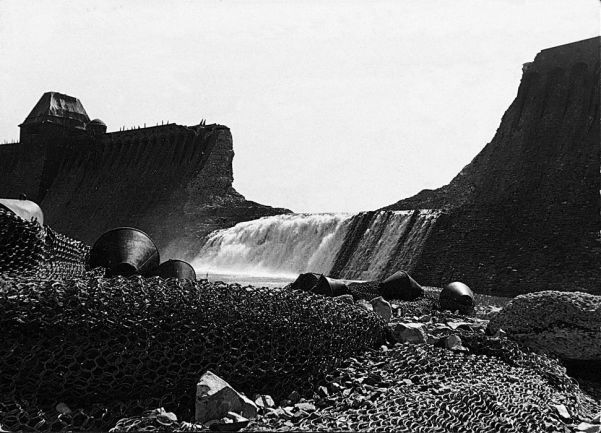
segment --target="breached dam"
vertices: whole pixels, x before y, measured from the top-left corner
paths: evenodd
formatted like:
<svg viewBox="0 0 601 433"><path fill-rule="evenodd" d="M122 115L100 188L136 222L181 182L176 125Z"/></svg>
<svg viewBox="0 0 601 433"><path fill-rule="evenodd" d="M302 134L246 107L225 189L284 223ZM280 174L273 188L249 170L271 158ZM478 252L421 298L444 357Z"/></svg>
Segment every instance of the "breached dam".
<svg viewBox="0 0 601 433"><path fill-rule="evenodd" d="M412 269L430 230L441 212L433 210L418 210L414 211L395 211L365 212L357 214L289 214L266 217L237 224L229 229L219 230L209 234L192 263L199 274L207 273L262 275L293 275L303 272L316 272L347 279L370 279L381 278L397 267Z"/></svg>

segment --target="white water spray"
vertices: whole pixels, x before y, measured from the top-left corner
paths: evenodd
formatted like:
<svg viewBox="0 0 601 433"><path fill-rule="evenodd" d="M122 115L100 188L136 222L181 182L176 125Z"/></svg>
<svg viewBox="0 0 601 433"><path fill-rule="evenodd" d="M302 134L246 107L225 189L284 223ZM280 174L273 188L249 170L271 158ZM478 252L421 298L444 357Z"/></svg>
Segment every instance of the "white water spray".
<svg viewBox="0 0 601 433"><path fill-rule="evenodd" d="M328 273L345 238L351 214L283 214L240 223L231 228L214 232L210 234L192 264L199 274L234 274L284 276L295 276L301 272L310 272Z"/></svg>

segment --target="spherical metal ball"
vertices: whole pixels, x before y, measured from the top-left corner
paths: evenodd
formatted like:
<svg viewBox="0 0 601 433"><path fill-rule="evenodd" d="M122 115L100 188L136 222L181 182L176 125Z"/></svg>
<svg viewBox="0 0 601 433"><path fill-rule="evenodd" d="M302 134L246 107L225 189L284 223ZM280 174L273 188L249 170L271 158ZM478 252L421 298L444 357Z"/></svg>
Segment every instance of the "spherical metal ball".
<svg viewBox="0 0 601 433"><path fill-rule="evenodd" d="M439 299L440 307L445 310L455 311L458 310L462 314L469 314L473 312L475 305L474 293L472 291L467 285L461 282L453 282L446 285L440 294Z"/></svg>

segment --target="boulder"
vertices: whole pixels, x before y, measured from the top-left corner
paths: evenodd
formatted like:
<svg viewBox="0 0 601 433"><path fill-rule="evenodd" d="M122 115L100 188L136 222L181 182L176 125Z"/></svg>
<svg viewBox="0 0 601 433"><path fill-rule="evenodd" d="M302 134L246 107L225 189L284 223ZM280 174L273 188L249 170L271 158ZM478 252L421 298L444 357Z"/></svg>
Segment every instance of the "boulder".
<svg viewBox="0 0 601 433"><path fill-rule="evenodd" d="M601 360L601 297L581 292L542 291L519 296L515 298L489 322L487 331L492 335L502 329L506 332L507 336L531 348L540 352L553 354L563 359L592 361L597 362Z"/></svg>
<svg viewBox="0 0 601 433"><path fill-rule="evenodd" d="M395 342L402 343L410 343L415 344L426 343L426 335L425 328L424 324L420 323L396 323L390 326L391 334Z"/></svg>
<svg viewBox="0 0 601 433"><path fill-rule="evenodd" d="M424 295L424 290L406 271L398 271L384 280L379 285L379 291L385 299L395 299L407 301L412 301Z"/></svg>
<svg viewBox="0 0 601 433"><path fill-rule="evenodd" d="M385 300L382 296L372 299L370 302L373 308L373 311L385 320L386 323L388 323L392 316L392 308L390 303Z"/></svg>
<svg viewBox="0 0 601 433"><path fill-rule="evenodd" d="M200 379L197 384L197 388L195 410L195 419L197 423L205 423L211 420L221 419L228 416L228 412L235 412L247 419L254 419L257 415L257 406L249 399L245 396L237 392L225 381L208 370Z"/></svg>

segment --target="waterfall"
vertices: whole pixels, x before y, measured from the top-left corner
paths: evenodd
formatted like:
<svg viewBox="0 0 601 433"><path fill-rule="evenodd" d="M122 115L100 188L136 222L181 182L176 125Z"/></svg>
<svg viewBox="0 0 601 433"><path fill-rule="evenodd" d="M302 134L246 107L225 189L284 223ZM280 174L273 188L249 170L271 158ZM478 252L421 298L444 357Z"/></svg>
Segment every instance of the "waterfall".
<svg viewBox="0 0 601 433"><path fill-rule="evenodd" d="M301 272L309 271L327 273L331 268L337 252L344 240L348 221L352 214L283 214L240 223L231 228L214 232L210 234L192 264L199 273L294 276Z"/></svg>
<svg viewBox="0 0 601 433"><path fill-rule="evenodd" d="M192 264L199 274L209 273L218 274L292 277L302 272L315 272L350 279L372 279L381 278L399 269L411 270L415 263L439 213L435 210L416 210L412 211L382 211L357 214L289 214L266 217L237 224L236 226L209 234Z"/></svg>
<svg viewBox="0 0 601 433"><path fill-rule="evenodd" d="M408 271L413 269L433 225L440 213L438 210L412 210L410 211L378 212L373 215L366 230L355 235L358 238L350 254L337 271L339 277L350 279L357 279L366 280L382 278L400 269Z"/></svg>

